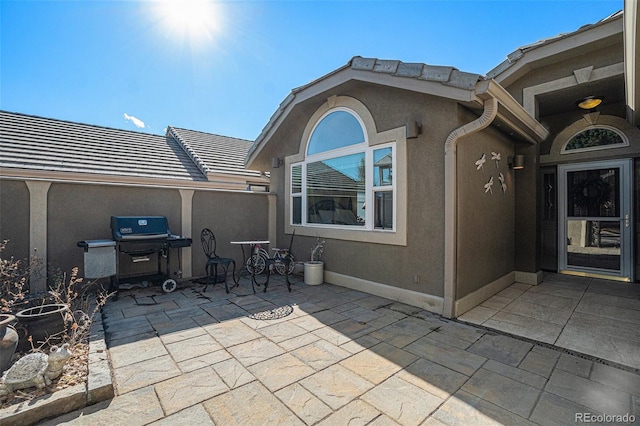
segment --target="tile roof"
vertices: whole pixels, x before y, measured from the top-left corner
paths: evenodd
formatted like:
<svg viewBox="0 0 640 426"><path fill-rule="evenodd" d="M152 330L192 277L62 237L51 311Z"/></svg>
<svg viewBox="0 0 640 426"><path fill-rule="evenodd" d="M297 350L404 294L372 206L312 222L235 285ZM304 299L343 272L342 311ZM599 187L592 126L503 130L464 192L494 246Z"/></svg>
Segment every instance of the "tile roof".
<svg viewBox="0 0 640 426"><path fill-rule="evenodd" d="M512 66L528 52L530 51L557 41L591 29L619 18L623 16L623 11L620 10L592 24L587 24L582 26L573 32L563 33L537 41L533 43L519 47L514 51L507 55L506 59L487 73L487 78L493 78Z"/></svg>
<svg viewBox="0 0 640 426"><path fill-rule="evenodd" d="M265 176L259 171L254 171L245 169L244 161L247 153L253 144L252 141L196 131L169 126L167 132L175 139L182 144L185 150L192 155L193 160L200 168L205 175L214 172L243 175L248 177L259 178Z"/></svg>
<svg viewBox="0 0 640 426"><path fill-rule="evenodd" d="M104 127L4 111L0 111L0 168L60 172L83 173L120 177L166 179L199 182L207 182L207 172L218 172L255 178L260 173L244 170L244 159L252 142L244 140L173 128L181 137L181 141L169 132L164 136ZM198 153L188 152L189 146Z"/></svg>
<svg viewBox="0 0 640 426"><path fill-rule="evenodd" d="M463 72L454 67L448 66L435 66L422 63L407 63L397 60L387 60L375 58L366 58L359 56L355 56L345 65L305 85L293 89L289 94L280 104L256 140L254 146L250 148L247 161L251 160L251 156L259 149L267 135L274 127L285 111L295 100L298 94L308 88L345 70L364 71L397 77L426 81L438 82L444 85L459 89L473 90L478 82L485 79L482 75Z"/></svg>

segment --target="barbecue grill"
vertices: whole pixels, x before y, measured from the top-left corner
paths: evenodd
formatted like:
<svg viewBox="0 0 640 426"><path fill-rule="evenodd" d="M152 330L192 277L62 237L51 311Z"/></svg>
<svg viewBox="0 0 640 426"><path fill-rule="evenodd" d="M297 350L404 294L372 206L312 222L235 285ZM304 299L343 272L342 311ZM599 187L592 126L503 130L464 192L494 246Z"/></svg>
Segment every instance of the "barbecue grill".
<svg viewBox="0 0 640 426"><path fill-rule="evenodd" d="M155 281L162 282L161 286L163 291L168 293L174 291L177 287L177 283L171 273L171 251L176 248L191 247L192 239L171 234L167 218L163 216L112 216L110 224L115 252L115 273L112 277L110 291L118 291L120 280L127 279L131 281ZM95 247L104 246L105 240L98 240L94 241L79 241L78 246L85 248L85 255ZM158 266L153 272L146 268L142 271L140 266L155 260ZM178 252L179 270L181 267L180 251ZM178 271L174 274L179 276L182 272Z"/></svg>

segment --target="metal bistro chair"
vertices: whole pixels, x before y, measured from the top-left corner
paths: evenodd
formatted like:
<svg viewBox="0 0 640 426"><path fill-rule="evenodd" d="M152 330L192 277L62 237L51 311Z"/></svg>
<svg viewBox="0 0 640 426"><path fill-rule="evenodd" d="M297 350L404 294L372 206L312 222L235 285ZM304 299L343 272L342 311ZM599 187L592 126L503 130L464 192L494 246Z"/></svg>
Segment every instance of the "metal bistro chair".
<svg viewBox="0 0 640 426"><path fill-rule="evenodd" d="M232 258L226 258L218 256L216 252L216 239L214 233L208 228L204 228L201 232L201 241L204 252L207 258L206 269L206 281L203 292L205 292L210 281L210 278L213 277L213 285L217 284L218 274L218 266L220 265L224 271L224 281L226 293L229 293L230 291L227 281L228 269L231 264L233 266L232 277L237 287L238 283L235 277L236 261Z"/></svg>
<svg viewBox="0 0 640 426"><path fill-rule="evenodd" d="M291 283L289 280L289 275L293 270L295 266L295 262L291 251L295 235L295 229L291 236L290 243L288 248L272 248L275 253L273 257L265 259L268 270L267 275L268 273L267 279L264 285L265 286L263 291L266 292L269 283L269 279L272 272L274 270L280 274L284 275L286 280L288 291L291 292Z"/></svg>

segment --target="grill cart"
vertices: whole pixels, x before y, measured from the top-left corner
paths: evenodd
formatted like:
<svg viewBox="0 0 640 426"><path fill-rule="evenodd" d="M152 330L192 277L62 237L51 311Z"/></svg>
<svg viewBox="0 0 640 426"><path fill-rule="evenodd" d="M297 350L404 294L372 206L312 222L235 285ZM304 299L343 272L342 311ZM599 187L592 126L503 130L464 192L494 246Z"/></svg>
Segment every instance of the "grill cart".
<svg viewBox="0 0 640 426"><path fill-rule="evenodd" d="M96 263L104 272L97 272L103 275L87 278L98 278L112 275L110 291L118 291L120 281L124 279L137 282L144 281L160 281L162 290L167 293L174 291L177 287L177 283L171 272L171 250L191 246L192 239L171 234L166 216L111 216L111 229L113 240L96 240L80 241L76 244L85 250L85 270L93 268ZM156 266L154 271L139 265L155 262ZM180 252L178 251L178 271L174 274L180 277L181 261Z"/></svg>

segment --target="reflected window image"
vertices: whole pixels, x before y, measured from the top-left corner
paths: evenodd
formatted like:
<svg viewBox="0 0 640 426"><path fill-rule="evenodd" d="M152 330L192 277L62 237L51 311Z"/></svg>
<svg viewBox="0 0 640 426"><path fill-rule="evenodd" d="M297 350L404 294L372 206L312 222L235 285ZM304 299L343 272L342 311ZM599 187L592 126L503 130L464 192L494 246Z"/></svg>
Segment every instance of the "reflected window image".
<svg viewBox="0 0 640 426"><path fill-rule="evenodd" d="M604 269L616 271L620 269L621 224L619 219L620 213L619 209L620 201L619 188L620 182L619 169L610 169L587 170L567 173L568 220L567 225L567 262L569 266ZM601 220L609 217L611 220Z"/></svg>

